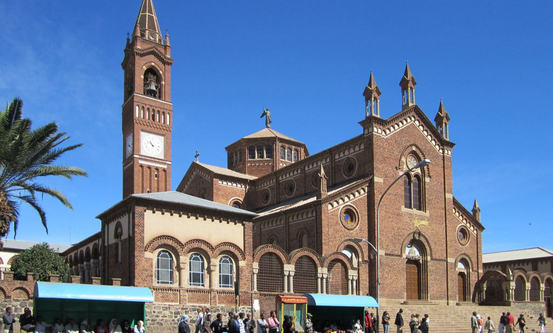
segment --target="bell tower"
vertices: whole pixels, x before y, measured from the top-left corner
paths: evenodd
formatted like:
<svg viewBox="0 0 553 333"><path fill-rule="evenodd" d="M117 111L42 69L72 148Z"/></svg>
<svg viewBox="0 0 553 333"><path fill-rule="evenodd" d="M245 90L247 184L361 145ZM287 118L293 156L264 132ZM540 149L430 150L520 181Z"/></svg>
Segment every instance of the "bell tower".
<svg viewBox="0 0 553 333"><path fill-rule="evenodd" d="M132 39L127 38L122 65L124 72L124 99L122 109L123 159L123 198L136 193L143 193L169 191L171 186L171 134L173 118L171 96L171 68L173 61L170 54L171 50L168 33L162 38L156 13L153 4L153 0L143 0L140 9L133 32Z"/></svg>

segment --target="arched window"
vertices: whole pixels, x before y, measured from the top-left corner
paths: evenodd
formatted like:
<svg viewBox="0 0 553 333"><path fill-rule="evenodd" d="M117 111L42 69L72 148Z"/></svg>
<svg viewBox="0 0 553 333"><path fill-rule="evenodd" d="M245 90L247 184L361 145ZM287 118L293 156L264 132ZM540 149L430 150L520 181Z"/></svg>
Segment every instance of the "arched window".
<svg viewBox="0 0 553 333"><path fill-rule="evenodd" d="M293 160L294 162L298 161L299 157L299 153L298 149L294 149L293 154Z"/></svg>
<svg viewBox="0 0 553 333"><path fill-rule="evenodd" d="M530 301L539 301L540 295L540 281L535 277L534 276L531 280L530 285Z"/></svg>
<svg viewBox="0 0 553 333"><path fill-rule="evenodd" d="M404 178L404 204L405 208L411 208L412 206L412 199L411 195L412 191L411 192L412 186L411 180L409 175L405 175Z"/></svg>
<svg viewBox="0 0 553 333"><path fill-rule="evenodd" d="M156 273L156 280L158 284L173 284L173 259L171 255L168 251L163 250L159 252L157 256Z"/></svg>
<svg viewBox="0 0 553 333"><path fill-rule="evenodd" d="M526 281L520 276L519 276L515 279L515 283L514 300L517 301L524 301L526 300L525 293L526 285Z"/></svg>
<svg viewBox="0 0 553 333"><path fill-rule="evenodd" d="M283 292L284 283L283 264L279 257L274 253L269 253L264 254L259 261L259 272L257 278L257 282L258 290L264 292Z"/></svg>
<svg viewBox="0 0 553 333"><path fill-rule="evenodd" d="M421 198L422 200L421 191L421 181L419 176L416 175L413 177L412 190L413 195L412 196L413 208L417 210L422 210L422 205Z"/></svg>
<svg viewBox="0 0 553 333"><path fill-rule="evenodd" d="M348 295L348 282L347 267L342 261L338 260L333 260L328 267L328 292L331 294Z"/></svg>
<svg viewBox="0 0 553 333"><path fill-rule="evenodd" d="M293 278L294 286L294 292L299 293L317 293L317 266L315 262L308 256L301 256L296 262L294 267L295 273Z"/></svg>
<svg viewBox="0 0 553 333"><path fill-rule="evenodd" d="M350 259L353 267L357 268L358 266L358 259L357 252L353 247L348 245L341 251L343 253Z"/></svg>
<svg viewBox="0 0 553 333"><path fill-rule="evenodd" d="M233 286L233 263L231 259L227 256L223 256L219 261L219 287L222 288L232 288Z"/></svg>
<svg viewBox="0 0 553 333"><path fill-rule="evenodd" d="M156 98L160 98L161 94L161 81L159 76L156 71L152 68L148 68L144 73L144 95ZM151 120L155 120L154 114L152 114Z"/></svg>
<svg viewBox="0 0 553 333"><path fill-rule="evenodd" d="M198 254L191 254L189 261L189 286L204 286L204 259Z"/></svg>
<svg viewBox="0 0 553 333"><path fill-rule="evenodd" d="M286 158L286 150L284 146L280 146L280 158L281 160L285 160Z"/></svg>
<svg viewBox="0 0 553 333"><path fill-rule="evenodd" d="M291 148L287 148L286 153L286 160L291 161L292 161L292 150Z"/></svg>

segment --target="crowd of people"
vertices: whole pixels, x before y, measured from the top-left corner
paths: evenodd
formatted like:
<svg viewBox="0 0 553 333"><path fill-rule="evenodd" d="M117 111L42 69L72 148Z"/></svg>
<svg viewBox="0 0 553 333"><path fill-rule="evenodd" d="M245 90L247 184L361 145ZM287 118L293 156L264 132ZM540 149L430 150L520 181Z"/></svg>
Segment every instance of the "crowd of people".
<svg viewBox="0 0 553 333"><path fill-rule="evenodd" d="M86 319L78 323L76 319L67 319L65 323L59 318L50 323L45 321L40 315L35 318L29 308L25 308L23 313L19 318L20 327L22 332L49 333L139 333L145 333L144 323L139 319L135 324L134 320L130 321L126 319L119 324L118 319L112 319L107 325L103 319L98 319L95 324L89 324ZM14 329L14 324L18 321L13 312L13 308L7 307L2 319L4 333L13 333Z"/></svg>
<svg viewBox="0 0 553 333"><path fill-rule="evenodd" d="M497 329L499 333L516 333L517 328L519 333L524 333L527 325L526 320L523 314L520 314L516 321L514 317L510 312L503 312L498 321ZM471 325L472 333L494 333L496 329L496 324L489 316L485 322L483 319L477 312L473 312L471 318ZM545 333L546 320L543 314L540 314L537 321L541 333Z"/></svg>
<svg viewBox="0 0 553 333"><path fill-rule="evenodd" d="M252 318L251 314L228 312L228 321L224 324L221 313L217 313L214 320L208 308L198 308L197 315L194 321L195 326L194 333L221 333L225 332L230 333L277 333L279 329L280 324L275 311L271 311L269 317L265 318L264 312L260 314L260 318L256 320ZM190 327L189 323L190 319L188 315L183 315L178 322L178 333L190 333ZM283 329L283 333L293 333L294 324L290 316L284 316Z"/></svg>

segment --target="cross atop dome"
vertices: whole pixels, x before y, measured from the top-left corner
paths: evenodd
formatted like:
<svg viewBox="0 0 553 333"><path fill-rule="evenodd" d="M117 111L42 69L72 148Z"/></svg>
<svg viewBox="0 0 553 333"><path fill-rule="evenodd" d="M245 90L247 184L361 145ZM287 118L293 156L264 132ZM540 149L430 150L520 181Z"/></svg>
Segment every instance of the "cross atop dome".
<svg viewBox="0 0 553 333"><path fill-rule="evenodd" d="M162 43L162 38L161 31L155 10L153 3L153 0L143 0L140 9L136 22L134 30L134 36L139 36L147 40L153 41L160 44Z"/></svg>

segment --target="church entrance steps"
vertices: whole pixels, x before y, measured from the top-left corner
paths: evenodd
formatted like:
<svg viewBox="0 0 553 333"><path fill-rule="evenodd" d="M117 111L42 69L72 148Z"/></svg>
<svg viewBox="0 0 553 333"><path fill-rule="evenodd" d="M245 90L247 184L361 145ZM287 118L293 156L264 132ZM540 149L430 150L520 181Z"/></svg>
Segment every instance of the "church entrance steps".
<svg viewBox="0 0 553 333"><path fill-rule="evenodd" d="M473 303L464 302L456 304L452 303L449 305L441 301L421 303L416 303L411 301L405 302L397 300L382 300L381 304L380 315L385 311L389 312L391 319L391 323L393 324L397 311L402 308L405 325L404 332L409 332L409 322L411 314L419 314L421 319L424 314L428 314L430 319L430 332L449 332L470 333L470 318L474 310L481 315L484 321L490 316L497 328L500 316L502 312L510 312L516 318L522 313L526 319L526 332L540 332L537 322L538 314L544 312L543 302L533 302L515 303L510 306L491 306L477 305ZM395 331L395 325L391 325L391 331ZM379 333L383 331L381 327ZM550 322L551 318L547 321Z"/></svg>

